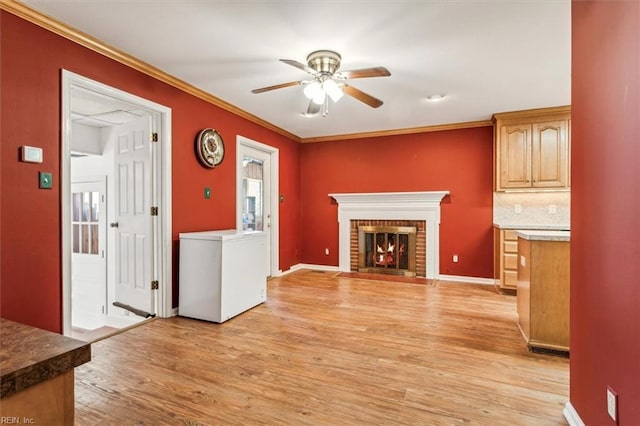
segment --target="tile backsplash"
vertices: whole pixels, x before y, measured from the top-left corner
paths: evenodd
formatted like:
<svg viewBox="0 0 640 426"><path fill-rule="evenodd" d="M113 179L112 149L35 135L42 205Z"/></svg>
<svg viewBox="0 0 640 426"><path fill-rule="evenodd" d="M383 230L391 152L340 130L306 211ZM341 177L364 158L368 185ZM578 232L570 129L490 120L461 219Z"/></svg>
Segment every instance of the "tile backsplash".
<svg viewBox="0 0 640 426"><path fill-rule="evenodd" d="M495 223L503 225L548 225L561 226L570 228L570 192L494 192L493 203L493 218Z"/></svg>

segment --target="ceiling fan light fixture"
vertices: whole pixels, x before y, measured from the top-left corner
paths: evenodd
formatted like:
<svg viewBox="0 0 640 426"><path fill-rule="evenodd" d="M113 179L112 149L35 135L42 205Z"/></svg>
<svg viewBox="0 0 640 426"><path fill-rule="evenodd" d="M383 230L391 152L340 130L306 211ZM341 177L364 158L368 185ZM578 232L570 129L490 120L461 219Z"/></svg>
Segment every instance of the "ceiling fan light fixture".
<svg viewBox="0 0 640 426"><path fill-rule="evenodd" d="M322 105L325 101L326 97L326 93L321 88L321 90L317 92L311 100L316 104L318 105Z"/></svg>
<svg viewBox="0 0 640 426"><path fill-rule="evenodd" d="M313 99L320 94L324 95L324 92L321 85L318 81L314 81L306 85L303 91L305 96L309 99Z"/></svg>
<svg viewBox="0 0 640 426"><path fill-rule="evenodd" d="M328 94L334 103L339 101L344 95L343 91L340 88L333 80L329 79L323 83L323 87L324 91Z"/></svg>

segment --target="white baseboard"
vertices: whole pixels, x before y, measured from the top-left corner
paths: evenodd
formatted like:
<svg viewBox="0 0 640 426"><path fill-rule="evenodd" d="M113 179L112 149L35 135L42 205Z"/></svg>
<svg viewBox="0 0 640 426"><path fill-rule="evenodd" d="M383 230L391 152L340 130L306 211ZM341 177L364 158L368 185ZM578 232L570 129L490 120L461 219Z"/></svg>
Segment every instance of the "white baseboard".
<svg viewBox="0 0 640 426"><path fill-rule="evenodd" d="M495 285L495 280L488 278L448 275L439 275L437 279L441 281L448 282L469 283L487 285ZM285 271L279 271L277 276L282 276L304 269L332 272L340 272L339 267L335 266L308 264L301 263L291 266L291 268Z"/></svg>
<svg viewBox="0 0 640 426"><path fill-rule="evenodd" d="M446 275L440 274L437 279L440 281L448 282L469 283L487 285L495 285L495 280L491 278L470 277L466 276Z"/></svg>
<svg viewBox="0 0 640 426"><path fill-rule="evenodd" d="M570 426L585 426L585 424L580 417L572 405L570 401L565 404L565 408L563 410L563 414Z"/></svg>
<svg viewBox="0 0 640 426"><path fill-rule="evenodd" d="M171 317L179 316L178 315L178 308L176 307L177 308L173 308L171 312Z"/></svg>
<svg viewBox="0 0 640 426"><path fill-rule="evenodd" d="M339 272L339 268L336 266L323 265L307 264L301 264L292 265L291 268L285 271L279 271L279 276L281 276L289 274L299 270L306 269L320 271Z"/></svg>

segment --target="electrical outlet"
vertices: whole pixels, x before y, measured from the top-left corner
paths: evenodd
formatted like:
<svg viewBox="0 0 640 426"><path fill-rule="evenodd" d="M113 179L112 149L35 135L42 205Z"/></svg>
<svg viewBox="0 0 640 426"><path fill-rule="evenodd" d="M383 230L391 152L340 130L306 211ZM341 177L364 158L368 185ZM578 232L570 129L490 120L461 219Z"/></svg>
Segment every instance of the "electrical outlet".
<svg viewBox="0 0 640 426"><path fill-rule="evenodd" d="M607 411L609 416L618 424L617 413L617 405L618 401L617 395L609 385L607 388Z"/></svg>
<svg viewBox="0 0 640 426"><path fill-rule="evenodd" d="M459 259L458 255L456 254L454 254L453 257L453 263L458 263Z"/></svg>
<svg viewBox="0 0 640 426"><path fill-rule="evenodd" d="M329 255L329 249L327 248L325 248L325 255Z"/></svg>
<svg viewBox="0 0 640 426"><path fill-rule="evenodd" d="M522 211L522 205L520 204L515 204L514 207L514 211L516 214L520 214Z"/></svg>

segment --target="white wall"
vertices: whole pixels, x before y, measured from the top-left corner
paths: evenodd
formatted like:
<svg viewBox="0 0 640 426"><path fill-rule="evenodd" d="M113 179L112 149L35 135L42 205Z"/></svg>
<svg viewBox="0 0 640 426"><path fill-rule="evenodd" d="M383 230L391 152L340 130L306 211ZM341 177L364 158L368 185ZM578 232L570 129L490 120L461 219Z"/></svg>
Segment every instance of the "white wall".
<svg viewBox="0 0 640 426"><path fill-rule="evenodd" d="M71 128L71 148L72 152L77 152L91 154L102 155L103 151L103 146L101 143L101 129L96 127L89 126L77 123L72 123Z"/></svg>

